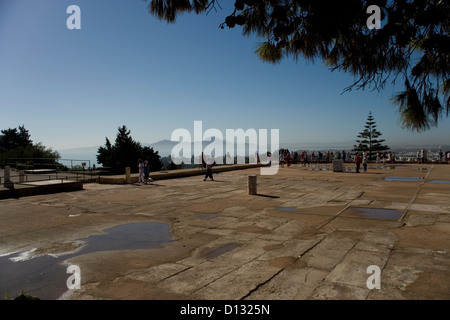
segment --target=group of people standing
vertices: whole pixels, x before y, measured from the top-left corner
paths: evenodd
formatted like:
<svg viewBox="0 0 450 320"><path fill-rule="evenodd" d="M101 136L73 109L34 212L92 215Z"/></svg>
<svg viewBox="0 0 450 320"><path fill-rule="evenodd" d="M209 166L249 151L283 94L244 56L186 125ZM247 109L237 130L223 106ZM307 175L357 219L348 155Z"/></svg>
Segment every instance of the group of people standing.
<svg viewBox="0 0 450 320"><path fill-rule="evenodd" d="M141 183L147 184L149 182L153 181L150 177L149 179L150 170L148 160L143 161L140 159L139 158L138 163L139 178L138 182Z"/></svg>
<svg viewBox="0 0 450 320"><path fill-rule="evenodd" d="M441 149L439 152L439 163L444 163L444 162L448 164L450 163L450 151L444 152L443 153Z"/></svg>
<svg viewBox="0 0 450 320"><path fill-rule="evenodd" d="M360 173L360 168L361 162L363 165L363 172L365 173L367 172L367 168L368 158L366 151L361 154L358 152L355 153L356 172L356 173Z"/></svg>
<svg viewBox="0 0 450 320"><path fill-rule="evenodd" d="M395 162L395 154L392 152L386 152L380 153L382 152L377 152L376 159L376 163L380 163L383 162L383 165L386 161L389 162Z"/></svg>
<svg viewBox="0 0 450 320"><path fill-rule="evenodd" d="M421 163L423 164L427 162L428 160L428 154L426 149L421 149L417 151L416 160L417 158L417 163ZM450 163L450 151L443 152L442 149L440 149L438 154L439 158L439 163Z"/></svg>
<svg viewBox="0 0 450 320"><path fill-rule="evenodd" d="M307 151L299 152L290 151L287 149L283 149L279 151L279 163L281 167L287 166L288 168L293 163L310 164L311 162L324 163L322 162L329 163L334 159L342 160L349 163L353 161L351 152L343 150L342 152L340 151L332 152L334 151L327 151L324 153L320 151L312 151L310 155Z"/></svg>

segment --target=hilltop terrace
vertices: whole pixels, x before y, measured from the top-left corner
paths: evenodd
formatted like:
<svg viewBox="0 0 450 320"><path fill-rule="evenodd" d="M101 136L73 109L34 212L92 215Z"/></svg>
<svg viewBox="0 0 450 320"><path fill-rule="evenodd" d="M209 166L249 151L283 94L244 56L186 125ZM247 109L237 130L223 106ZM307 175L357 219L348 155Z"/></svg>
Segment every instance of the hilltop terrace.
<svg viewBox="0 0 450 320"><path fill-rule="evenodd" d="M285 300L324 299L450 299L450 165L424 164L397 164L383 167L371 163L367 173L354 173L354 164L348 164L343 172L334 172L321 165L281 167L276 175L261 176L257 167L214 173L214 181L204 181L201 175L154 180L151 184L126 183L118 184L83 183L83 190L0 200L0 242L1 294L8 292L12 295L21 290L44 299L193 299L198 300L221 299L281 299ZM77 266L81 272L79 289L68 289L66 267ZM247 179L253 175L257 175L257 195L247 193Z"/></svg>

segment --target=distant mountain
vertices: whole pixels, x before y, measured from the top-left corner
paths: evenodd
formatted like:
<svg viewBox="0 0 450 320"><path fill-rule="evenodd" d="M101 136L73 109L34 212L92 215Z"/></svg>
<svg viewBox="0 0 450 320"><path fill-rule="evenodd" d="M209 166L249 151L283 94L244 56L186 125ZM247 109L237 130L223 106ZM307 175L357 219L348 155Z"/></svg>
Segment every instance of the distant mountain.
<svg viewBox="0 0 450 320"><path fill-rule="evenodd" d="M281 143L282 147L285 145L289 150L296 151L303 151L324 150L322 151L329 150L349 150L353 149L353 145L355 144L355 141L344 141L340 142L328 143L310 142L306 142L290 143L285 144Z"/></svg>
<svg viewBox="0 0 450 320"><path fill-rule="evenodd" d="M178 142L165 139L154 143L144 143L143 146L152 147L154 151L158 151L158 154L162 157L166 157L171 154L172 149L178 144Z"/></svg>
<svg viewBox="0 0 450 320"><path fill-rule="evenodd" d="M72 160L73 165L78 165L89 160L91 166L94 164L98 165L96 158L97 152L100 146L93 146L89 147L85 147L57 150L60 154L62 159L66 159L63 164L71 165L70 160ZM323 151L328 150L349 150L353 149L354 141L343 141L345 142L327 143L310 143L306 142L292 143L280 143L280 148L286 148L292 151L312 151L319 150ZM152 147L162 157L166 157L170 155L174 147L179 144L179 142L166 139L153 143L143 143L142 146ZM392 151L411 150L417 150L425 147L428 150L439 151L441 148L443 151L450 150L450 146L439 145L427 146L417 146L411 145L395 146L390 146ZM235 153L241 154L249 148L248 143L244 146L235 146ZM212 143L212 141L203 141L202 145L203 149ZM226 147L226 141L222 141L224 154L227 152ZM191 152L194 153L194 141L191 144Z"/></svg>
<svg viewBox="0 0 450 320"><path fill-rule="evenodd" d="M158 151L161 157L165 157L170 155L174 147L178 145L180 142L168 140L167 139L155 143L149 144L142 144L145 146L153 147L154 151ZM202 141L202 149L205 149L209 145L214 142L215 143L222 144L223 151L224 155L227 152L226 147L226 141L218 139L219 140L207 141ZM235 145L235 154L237 153L241 154L245 153L245 150L248 150L249 146L256 147L256 146L252 144L247 143L244 145ZM194 152L194 147L196 142L191 142L191 154L195 153ZM198 144L201 141L197 141Z"/></svg>

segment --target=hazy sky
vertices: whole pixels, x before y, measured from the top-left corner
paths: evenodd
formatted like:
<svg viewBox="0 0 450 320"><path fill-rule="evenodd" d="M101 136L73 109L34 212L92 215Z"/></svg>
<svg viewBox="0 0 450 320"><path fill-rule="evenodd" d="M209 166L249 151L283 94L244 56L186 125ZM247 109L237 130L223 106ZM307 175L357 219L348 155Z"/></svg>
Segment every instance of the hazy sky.
<svg viewBox="0 0 450 320"><path fill-rule="evenodd" d="M119 126L126 125L131 131L132 137L142 143L150 143L169 138L176 128L185 128L193 132L194 120L202 120L204 130L215 127L225 133L225 129L279 129L281 144L308 142L329 143L355 140L371 111L388 145L401 144L450 144L450 118L442 120L439 127L420 134L400 129L398 113L389 100L398 88L389 85L383 92L357 91L342 94L344 88L353 82L353 77L345 73L331 72L318 61L314 64L310 62L286 60L279 64L273 65L261 62L253 53L258 41L255 37L242 37L240 28L219 30L219 25L230 12L231 0L219 1L223 9L198 16L193 14L180 16L175 25L162 22L147 12L148 2L140 0L0 0L0 129L13 128L23 124L29 130L32 140L57 150L102 145L107 137L114 141ZM69 30L66 25L68 6L73 4L81 7L81 30Z"/></svg>

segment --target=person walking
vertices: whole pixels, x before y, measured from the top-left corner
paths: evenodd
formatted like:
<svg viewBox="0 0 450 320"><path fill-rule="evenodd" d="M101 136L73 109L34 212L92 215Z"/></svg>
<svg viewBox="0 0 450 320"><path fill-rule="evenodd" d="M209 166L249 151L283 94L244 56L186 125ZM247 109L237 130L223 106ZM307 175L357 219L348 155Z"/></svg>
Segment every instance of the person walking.
<svg viewBox="0 0 450 320"><path fill-rule="evenodd" d="M367 172L367 168L368 160L367 154L365 151L363 154L363 172L365 173Z"/></svg>
<svg viewBox="0 0 450 320"><path fill-rule="evenodd" d="M357 151L355 154L356 171L356 173L360 173L361 155L360 157L360 155Z"/></svg>
<svg viewBox="0 0 450 320"><path fill-rule="evenodd" d="M290 164L291 157L289 153L287 153L286 156L286 163L287 167L290 167L291 163Z"/></svg>
<svg viewBox="0 0 450 320"><path fill-rule="evenodd" d="M140 183L144 183L144 164L142 160L140 159L139 158L138 163L139 180L138 182Z"/></svg>
<svg viewBox="0 0 450 320"><path fill-rule="evenodd" d="M206 181L208 177L209 177L211 181L214 181L212 173L212 164L210 159L208 159L206 163L206 174L204 180L205 181Z"/></svg>
<svg viewBox="0 0 450 320"><path fill-rule="evenodd" d="M284 154L281 150L279 156L279 163L280 167L284 167L284 160L285 162Z"/></svg>
<svg viewBox="0 0 450 320"><path fill-rule="evenodd" d="M144 182L146 185L149 180L149 175L150 171L148 162L146 159L144 162Z"/></svg>

